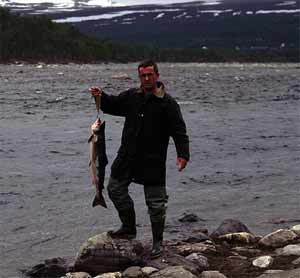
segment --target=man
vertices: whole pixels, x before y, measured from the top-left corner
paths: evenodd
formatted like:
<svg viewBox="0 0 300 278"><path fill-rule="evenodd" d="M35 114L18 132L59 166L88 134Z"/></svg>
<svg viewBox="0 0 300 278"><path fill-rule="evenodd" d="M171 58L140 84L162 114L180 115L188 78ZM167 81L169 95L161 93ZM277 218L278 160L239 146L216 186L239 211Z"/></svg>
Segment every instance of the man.
<svg viewBox="0 0 300 278"><path fill-rule="evenodd" d="M112 237L133 239L136 235L136 219L133 201L128 193L128 187L132 181L144 185L144 192L152 227L153 243L151 254L152 258L160 257L163 250L162 244L166 213L166 206L168 197L166 191L166 164L167 150L170 136L174 139L177 153L177 166L179 171L184 169L189 159L189 141L186 131L186 127L178 104L171 96L166 93L164 85L158 81L159 77L158 67L155 62L148 60L139 64L138 71L141 87L127 90L116 96L106 94L96 87L90 89L93 96L101 96L101 110L108 114L125 117L121 143L117 156L111 167L111 176L107 187L109 196L117 210L122 224L117 231L109 232Z"/></svg>

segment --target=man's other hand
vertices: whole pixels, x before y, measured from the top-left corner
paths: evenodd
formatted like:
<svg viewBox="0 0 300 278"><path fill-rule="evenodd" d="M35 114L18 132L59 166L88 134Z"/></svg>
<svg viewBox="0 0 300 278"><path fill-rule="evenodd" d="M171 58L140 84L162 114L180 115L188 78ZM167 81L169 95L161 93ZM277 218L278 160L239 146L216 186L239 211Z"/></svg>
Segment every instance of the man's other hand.
<svg viewBox="0 0 300 278"><path fill-rule="evenodd" d="M96 87L92 87L88 90L91 92L92 96L97 97L95 96L100 96L102 91L101 88Z"/></svg>
<svg viewBox="0 0 300 278"><path fill-rule="evenodd" d="M182 171L186 166L187 164L187 160L183 158L179 157L178 157L176 162L177 168L178 166L178 171Z"/></svg>

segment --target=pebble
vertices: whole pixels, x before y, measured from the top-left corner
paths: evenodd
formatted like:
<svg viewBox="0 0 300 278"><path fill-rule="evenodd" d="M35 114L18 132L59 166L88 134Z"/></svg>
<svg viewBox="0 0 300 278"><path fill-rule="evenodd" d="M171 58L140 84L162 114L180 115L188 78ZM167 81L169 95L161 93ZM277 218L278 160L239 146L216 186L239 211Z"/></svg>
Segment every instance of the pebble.
<svg viewBox="0 0 300 278"><path fill-rule="evenodd" d="M261 268L266 268L271 266L274 260L271 256L263 256L259 257L252 262L253 266L255 266Z"/></svg>

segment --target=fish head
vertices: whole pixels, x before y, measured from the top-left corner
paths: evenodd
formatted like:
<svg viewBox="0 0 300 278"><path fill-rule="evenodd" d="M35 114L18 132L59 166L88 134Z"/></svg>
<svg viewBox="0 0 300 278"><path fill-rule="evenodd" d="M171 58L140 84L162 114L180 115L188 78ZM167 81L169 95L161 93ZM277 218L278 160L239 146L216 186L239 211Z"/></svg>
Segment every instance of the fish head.
<svg viewBox="0 0 300 278"><path fill-rule="evenodd" d="M102 123L100 119L98 118L91 126L91 130L93 134L96 134L100 129L100 127Z"/></svg>

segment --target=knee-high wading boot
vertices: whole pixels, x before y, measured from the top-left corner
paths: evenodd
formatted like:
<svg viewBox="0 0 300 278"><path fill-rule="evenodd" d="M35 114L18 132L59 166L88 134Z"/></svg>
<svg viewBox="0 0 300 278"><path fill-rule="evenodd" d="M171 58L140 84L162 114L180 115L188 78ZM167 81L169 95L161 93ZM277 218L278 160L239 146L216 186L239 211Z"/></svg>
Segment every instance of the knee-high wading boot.
<svg viewBox="0 0 300 278"><path fill-rule="evenodd" d="M163 252L163 244L162 246L163 240L163 235L165 223L165 220L161 220L163 221L155 222L151 222L152 232L153 238L153 242L151 254L151 258L153 259L157 258L161 256Z"/></svg>
<svg viewBox="0 0 300 278"><path fill-rule="evenodd" d="M109 234L112 238L132 239L136 237L136 217L134 208L129 208L131 209L127 209L119 211L119 216L122 223L121 227L118 230L114 231L110 231Z"/></svg>

